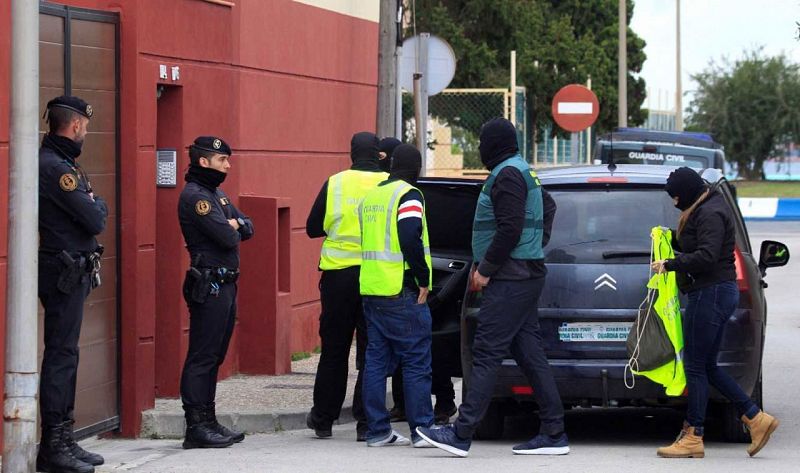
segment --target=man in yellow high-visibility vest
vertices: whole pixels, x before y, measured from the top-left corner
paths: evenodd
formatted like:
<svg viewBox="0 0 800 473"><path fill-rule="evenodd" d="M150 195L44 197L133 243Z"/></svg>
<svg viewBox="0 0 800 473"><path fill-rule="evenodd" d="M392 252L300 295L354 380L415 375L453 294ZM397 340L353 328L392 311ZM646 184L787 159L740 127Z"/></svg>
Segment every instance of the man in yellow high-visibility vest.
<svg viewBox="0 0 800 473"><path fill-rule="evenodd" d="M386 375L392 372L398 361L402 369L405 398L405 411L415 447L431 447L416 432L416 427L429 427L434 423L431 399L431 315L426 302L432 279L432 267L422 192L414 187L421 168L421 157L419 151L411 145L400 145L394 150L388 179L366 195L361 205L362 261L360 285L368 334L364 383L364 405L368 424L367 445L371 447L408 445L411 441L392 429L386 405Z"/></svg>
<svg viewBox="0 0 800 473"><path fill-rule="evenodd" d="M366 425L361 394L362 374L366 336L359 285L361 258L361 236L357 210L364 196L389 176L380 170L378 162L378 137L371 132L360 132L353 136L351 142L351 168L330 177L322 187L308 217L306 231L310 238L324 237L319 265L322 274L319 285L322 309L320 319L321 354L314 387L314 404L307 417L307 425L320 438L332 436L332 423L339 417L346 393L349 357L354 331L357 335L357 367L359 371L353 402L353 415L357 422L357 440L362 441L366 439Z"/></svg>

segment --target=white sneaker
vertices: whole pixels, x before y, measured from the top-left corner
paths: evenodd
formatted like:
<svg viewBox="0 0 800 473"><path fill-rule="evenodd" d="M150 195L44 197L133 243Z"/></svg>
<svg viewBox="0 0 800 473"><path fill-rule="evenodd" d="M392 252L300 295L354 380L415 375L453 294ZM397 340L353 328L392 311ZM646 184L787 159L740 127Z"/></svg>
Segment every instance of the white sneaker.
<svg viewBox="0 0 800 473"><path fill-rule="evenodd" d="M413 447L416 448L436 448L436 447L425 440L425 439L421 438L414 442L413 443Z"/></svg>
<svg viewBox="0 0 800 473"><path fill-rule="evenodd" d="M393 429L390 434L386 438L379 440L369 442L368 440L367 445L369 447L399 446L407 446L411 444L410 440Z"/></svg>

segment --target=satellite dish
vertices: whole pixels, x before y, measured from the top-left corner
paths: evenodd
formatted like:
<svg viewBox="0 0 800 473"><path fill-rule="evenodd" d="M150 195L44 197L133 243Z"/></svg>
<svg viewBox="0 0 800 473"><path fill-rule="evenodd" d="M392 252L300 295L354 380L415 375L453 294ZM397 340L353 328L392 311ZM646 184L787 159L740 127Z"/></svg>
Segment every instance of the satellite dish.
<svg viewBox="0 0 800 473"><path fill-rule="evenodd" d="M428 40L428 68L427 87L429 96L437 94L444 90L451 82L455 74L456 60L454 52L451 46L441 38L431 35ZM399 84L406 92L413 92L413 76L417 69L417 59L419 44L419 35L404 40L402 48L402 56L398 73Z"/></svg>

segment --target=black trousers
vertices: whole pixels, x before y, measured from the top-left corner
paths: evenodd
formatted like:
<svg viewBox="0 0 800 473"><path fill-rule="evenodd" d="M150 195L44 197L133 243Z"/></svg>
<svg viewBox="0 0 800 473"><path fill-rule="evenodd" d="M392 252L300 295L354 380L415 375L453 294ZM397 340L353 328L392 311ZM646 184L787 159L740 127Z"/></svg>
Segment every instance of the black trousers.
<svg viewBox="0 0 800 473"><path fill-rule="evenodd" d="M238 289L236 283L221 284L218 296L209 295L207 300L203 304L192 302L188 304L190 315L189 345L181 379L181 398L185 408L204 408L215 400L218 371L225 358L236 320L236 297Z"/></svg>
<svg viewBox="0 0 800 473"><path fill-rule="evenodd" d="M56 287L63 265L55 256L39 252L39 263L38 296L45 310L44 323L44 343L45 347L41 370L39 404L43 426L52 426L70 419L74 409L79 353L78 346L83 316L83 305L90 291L90 280L88 274L84 275L75 289L70 294L65 294Z"/></svg>
<svg viewBox="0 0 800 473"><path fill-rule="evenodd" d="M436 397L436 403L435 407L446 410L455 407L455 393L453 384L451 379L449 366L447 366L446 359L448 355L446 346L439 337L434 337L432 343L432 361L431 365L432 373L431 394ZM402 370L399 366L392 375L392 396L395 408L404 410L405 406L402 374Z"/></svg>
<svg viewBox="0 0 800 473"><path fill-rule="evenodd" d="M331 425L339 416L346 394L350 352L354 331L356 332L356 356L358 373L353 402L353 416L360 423L366 423L362 397L363 370L366 346L366 330L359 284L360 267L356 266L340 270L323 271L319 284L322 310L320 317L321 354L316 376L313 396L314 404L311 411L312 418L318 424L324 426Z"/></svg>
<svg viewBox="0 0 800 473"><path fill-rule="evenodd" d="M459 408L459 415L455 425L457 434L463 438L470 438L489 405L494 391L498 370L505 356L510 352L534 389L534 396L539 408L540 434L557 435L564 431L563 406L554 378L543 348L538 317L538 301L544 285L544 278L530 280L514 281L493 280L484 288L472 350L473 354L473 364L466 398Z"/></svg>

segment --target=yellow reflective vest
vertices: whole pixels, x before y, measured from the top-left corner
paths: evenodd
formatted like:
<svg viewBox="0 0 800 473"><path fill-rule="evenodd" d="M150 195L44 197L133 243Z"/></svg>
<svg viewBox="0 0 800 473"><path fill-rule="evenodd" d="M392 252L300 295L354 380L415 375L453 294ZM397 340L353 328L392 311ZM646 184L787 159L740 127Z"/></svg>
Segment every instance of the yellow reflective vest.
<svg viewBox="0 0 800 473"><path fill-rule="evenodd" d="M336 270L361 265L361 236L358 218L358 211L361 201L368 192L376 187L378 183L388 179L388 173L351 170L346 170L330 177L328 181L325 216L323 222L323 228L327 236L323 242L319 266L320 270Z"/></svg>
<svg viewBox="0 0 800 473"><path fill-rule="evenodd" d="M660 274L655 274L648 283L648 288L658 290L658 295L654 303L653 308L663 322L667 333L675 351L675 358L668 363L656 369L633 373L644 376L665 387L666 394L670 396L681 396L685 390L686 382L683 359L683 336L678 287L675 272L667 272ZM651 236L653 248L653 260L657 261L674 258L674 252L671 243L672 239L671 230L655 226L651 231Z"/></svg>
<svg viewBox="0 0 800 473"><path fill-rule="evenodd" d="M404 271L409 268L403 257L398 236L397 223L399 203L403 195L416 188L400 179L377 187L368 193L361 205L362 259L360 274L360 290L362 295L371 296L393 296L399 294L402 290ZM426 263L429 271L429 281L432 281L432 266L426 220L426 216L423 208L422 223L422 237Z"/></svg>

